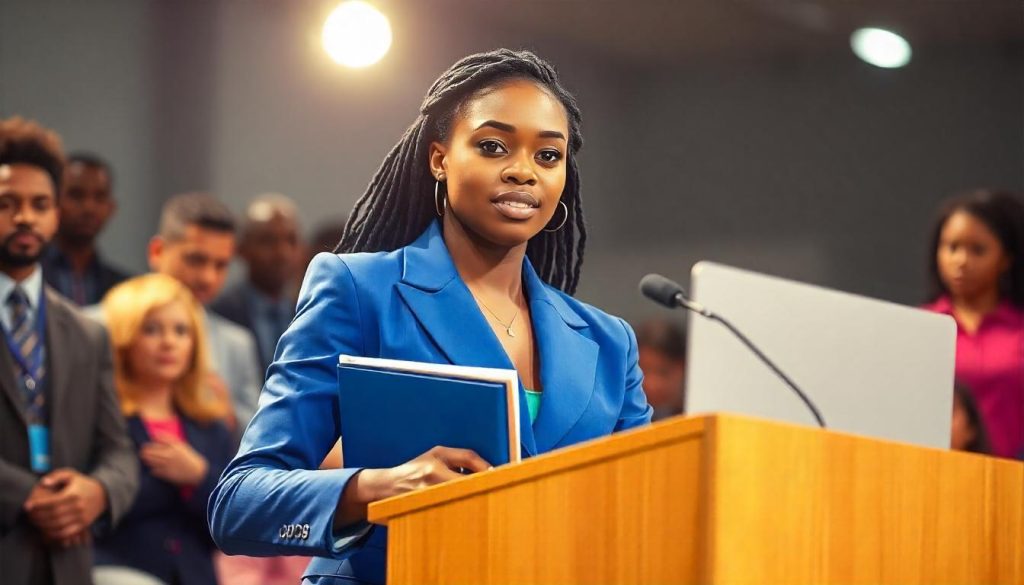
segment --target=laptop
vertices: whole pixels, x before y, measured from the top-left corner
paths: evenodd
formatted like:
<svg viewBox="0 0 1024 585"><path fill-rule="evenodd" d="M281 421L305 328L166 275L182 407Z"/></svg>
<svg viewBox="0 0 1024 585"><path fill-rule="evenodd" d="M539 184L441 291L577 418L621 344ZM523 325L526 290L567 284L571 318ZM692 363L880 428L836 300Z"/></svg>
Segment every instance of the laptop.
<svg viewBox="0 0 1024 585"><path fill-rule="evenodd" d="M789 376L817 406L829 429L943 449L949 448L955 356L956 324L949 316L702 261L693 267L691 277L692 299L734 324ZM686 394L686 413L731 412L804 425L816 425L813 415L795 393L721 324L693 314L689 315Z"/></svg>

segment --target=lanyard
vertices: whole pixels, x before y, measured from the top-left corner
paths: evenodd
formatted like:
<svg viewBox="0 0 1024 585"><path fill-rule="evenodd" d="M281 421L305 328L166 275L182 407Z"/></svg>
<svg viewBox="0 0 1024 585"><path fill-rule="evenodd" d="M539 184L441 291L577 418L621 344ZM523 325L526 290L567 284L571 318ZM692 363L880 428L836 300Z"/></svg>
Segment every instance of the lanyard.
<svg viewBox="0 0 1024 585"><path fill-rule="evenodd" d="M30 358L22 356L20 348L14 339L11 332L5 329L4 334L10 353L21 369L24 376L32 380L33 384L38 384L42 381L37 379L33 376L38 372L42 363L42 355L45 339L46 304L45 295L41 294L39 300L35 326L37 331L37 345L33 350Z"/></svg>
<svg viewBox="0 0 1024 585"><path fill-rule="evenodd" d="M20 348L13 337L13 332L5 330L4 334L10 353L21 369L25 382L31 390L36 391L41 381L35 377L41 370L45 340L46 305L45 294L40 294L35 324L37 335L37 344L29 357L23 356ZM44 421L43 415L35 410L32 405L27 405L29 422L28 429L30 467L34 473L43 474L49 472L51 468L49 430Z"/></svg>

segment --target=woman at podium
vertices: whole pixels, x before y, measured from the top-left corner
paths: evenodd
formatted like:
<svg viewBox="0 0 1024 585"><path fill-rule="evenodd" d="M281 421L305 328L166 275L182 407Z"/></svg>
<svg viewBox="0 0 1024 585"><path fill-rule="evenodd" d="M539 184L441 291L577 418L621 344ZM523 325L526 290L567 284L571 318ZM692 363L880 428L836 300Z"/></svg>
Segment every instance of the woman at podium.
<svg viewBox="0 0 1024 585"><path fill-rule="evenodd" d="M471 452L440 446L395 469L316 469L339 437L336 365L340 354L497 368L515 368L520 380L522 450L527 457L648 423L652 412L643 395L635 335L624 321L574 299L587 240L576 156L582 144L580 112L574 97L563 88L552 66L532 53L500 50L466 57L442 74L429 89L416 119L384 161L353 210L335 254L320 254L311 262L298 300L296 317L280 341L262 393L260 409L245 432L238 455L227 468L210 501L209 522L216 541L227 554L316 556L304 578L311 583L384 583L386 530L365 524L367 506L371 502L459 477L457 470L483 471L490 465Z"/></svg>

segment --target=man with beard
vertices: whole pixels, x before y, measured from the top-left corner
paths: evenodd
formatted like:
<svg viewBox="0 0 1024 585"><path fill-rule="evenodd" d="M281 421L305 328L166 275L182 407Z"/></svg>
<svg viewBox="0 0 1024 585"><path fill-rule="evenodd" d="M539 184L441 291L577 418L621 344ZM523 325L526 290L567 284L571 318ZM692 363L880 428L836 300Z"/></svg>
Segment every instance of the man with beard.
<svg viewBox="0 0 1024 585"><path fill-rule="evenodd" d="M106 263L100 256L97 249L97 238L116 210L116 202L113 195L113 175L110 165L98 156L83 153L69 155L63 177L62 191L58 200L60 220L57 236L45 255L43 261L44 276L48 284L81 307L98 303L110 288L129 277L126 273Z"/></svg>
<svg viewBox="0 0 1024 585"><path fill-rule="evenodd" d="M113 388L111 350L102 327L79 315L70 303L44 284L39 260L46 243L53 237L58 225L57 195L62 177L63 157L57 136L32 122L14 118L0 121L0 303L0 321L6 346L0 350L0 563L5 585L91 583L91 534L112 526L131 505L137 485L138 465Z"/></svg>

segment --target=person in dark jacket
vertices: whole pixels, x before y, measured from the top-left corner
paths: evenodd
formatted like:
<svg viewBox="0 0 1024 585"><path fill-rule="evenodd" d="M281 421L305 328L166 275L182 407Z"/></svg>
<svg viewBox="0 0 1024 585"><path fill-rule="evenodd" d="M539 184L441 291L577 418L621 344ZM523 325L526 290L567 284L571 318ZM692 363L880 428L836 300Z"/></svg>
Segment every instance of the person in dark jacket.
<svg viewBox="0 0 1024 585"><path fill-rule="evenodd" d="M44 277L49 285L81 307L98 303L110 288L130 277L126 272L108 262L102 257L98 248L98 239L104 228L116 211L116 201L113 193L114 175L111 165L97 155L79 152L71 154L65 166L61 193L58 202L60 214L59 228L52 244L47 248L42 259Z"/></svg>
<svg viewBox="0 0 1024 585"><path fill-rule="evenodd" d="M140 489L135 502L116 531L96 542L96 565L117 566L143 571L171 584L203 585L216 583L213 562L214 545L205 524L206 502L231 454L232 441L228 430L219 420L231 406L215 393L204 390L206 362L201 308L187 288L174 278L161 274L150 274L128 280L112 289L102 303L114 351L115 383L141 465Z"/></svg>

